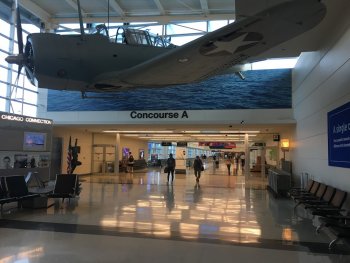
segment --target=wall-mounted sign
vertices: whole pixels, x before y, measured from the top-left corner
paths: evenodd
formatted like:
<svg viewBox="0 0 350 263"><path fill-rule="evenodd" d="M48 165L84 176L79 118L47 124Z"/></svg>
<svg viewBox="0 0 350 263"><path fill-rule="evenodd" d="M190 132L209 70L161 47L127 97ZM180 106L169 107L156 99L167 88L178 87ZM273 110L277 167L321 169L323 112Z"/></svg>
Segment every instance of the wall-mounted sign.
<svg viewBox="0 0 350 263"><path fill-rule="evenodd" d="M186 142L177 142L177 146L180 147L187 147L188 145L188 143Z"/></svg>
<svg viewBox="0 0 350 263"><path fill-rule="evenodd" d="M184 118L188 119L189 117L187 111L185 110L186 111L178 112L166 112L162 111L158 112L143 112L133 111L130 113L130 117L133 119L184 119Z"/></svg>
<svg viewBox="0 0 350 263"><path fill-rule="evenodd" d="M261 147L265 147L266 145L266 143L261 142L257 142L255 143L251 146Z"/></svg>
<svg viewBox="0 0 350 263"><path fill-rule="evenodd" d="M0 118L0 120L7 121L30 123L42 124L47 125L52 125L53 123L53 121L48 119L43 119L34 117L30 117L18 115L16 115L8 113L1 113Z"/></svg>
<svg viewBox="0 0 350 263"><path fill-rule="evenodd" d="M273 141L280 141L280 135L278 134L273 134Z"/></svg>
<svg viewBox="0 0 350 263"><path fill-rule="evenodd" d="M161 142L161 145L164 146L172 146L172 142Z"/></svg>
<svg viewBox="0 0 350 263"><path fill-rule="evenodd" d="M342 106L332 111L328 112L328 162L330 166L345 167L350 168L350 101Z"/></svg>
<svg viewBox="0 0 350 263"><path fill-rule="evenodd" d="M236 144L233 142L199 142L198 145L201 146L209 146L210 149L231 149L236 148Z"/></svg>

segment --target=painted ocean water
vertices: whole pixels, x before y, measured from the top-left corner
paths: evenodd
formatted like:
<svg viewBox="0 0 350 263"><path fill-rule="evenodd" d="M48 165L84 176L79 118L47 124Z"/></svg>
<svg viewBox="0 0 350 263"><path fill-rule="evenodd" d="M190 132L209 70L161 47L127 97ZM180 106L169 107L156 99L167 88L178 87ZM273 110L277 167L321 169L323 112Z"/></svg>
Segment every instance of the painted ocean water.
<svg viewBox="0 0 350 263"><path fill-rule="evenodd" d="M227 75L217 76L199 83L159 88L140 88L112 93L107 93L108 98L93 98L81 99L81 92L69 91L64 91L48 90L48 98L47 111L120 111L143 110L209 110L232 109L274 109L291 108L291 69L275 69L273 70L264 70L248 71L244 72L246 79L242 80L235 75ZM89 96L101 96L101 93L89 93Z"/></svg>

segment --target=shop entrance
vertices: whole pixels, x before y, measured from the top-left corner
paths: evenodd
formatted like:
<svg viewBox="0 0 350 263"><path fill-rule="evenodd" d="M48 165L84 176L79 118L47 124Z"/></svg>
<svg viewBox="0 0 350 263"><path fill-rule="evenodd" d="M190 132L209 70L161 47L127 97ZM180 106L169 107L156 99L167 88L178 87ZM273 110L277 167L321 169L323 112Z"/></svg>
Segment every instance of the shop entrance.
<svg viewBox="0 0 350 263"><path fill-rule="evenodd" d="M249 147L250 156L249 157L250 161L249 165L251 173L252 172L260 172L262 176L266 176L267 174L268 169L272 167L276 167L278 163L278 147L272 146L268 146L262 145L264 146L255 146Z"/></svg>
<svg viewBox="0 0 350 263"><path fill-rule="evenodd" d="M95 144L97 145L93 145L92 154L93 156L92 160L92 165L91 169L93 174L95 175L108 174L115 174L116 157L115 152L116 154L116 149L115 145L99 144Z"/></svg>

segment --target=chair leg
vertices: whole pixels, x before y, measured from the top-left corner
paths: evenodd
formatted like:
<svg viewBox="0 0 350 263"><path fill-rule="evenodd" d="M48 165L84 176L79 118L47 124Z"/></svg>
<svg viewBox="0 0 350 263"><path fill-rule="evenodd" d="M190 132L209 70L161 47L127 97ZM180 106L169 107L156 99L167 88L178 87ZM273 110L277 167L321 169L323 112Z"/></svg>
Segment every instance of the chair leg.
<svg viewBox="0 0 350 263"><path fill-rule="evenodd" d="M64 199L66 198L62 198L62 203L61 201L60 209L63 209L64 207Z"/></svg>
<svg viewBox="0 0 350 263"><path fill-rule="evenodd" d="M338 242L339 238L337 237L336 239L332 240L329 244L328 248L331 250L336 244Z"/></svg>

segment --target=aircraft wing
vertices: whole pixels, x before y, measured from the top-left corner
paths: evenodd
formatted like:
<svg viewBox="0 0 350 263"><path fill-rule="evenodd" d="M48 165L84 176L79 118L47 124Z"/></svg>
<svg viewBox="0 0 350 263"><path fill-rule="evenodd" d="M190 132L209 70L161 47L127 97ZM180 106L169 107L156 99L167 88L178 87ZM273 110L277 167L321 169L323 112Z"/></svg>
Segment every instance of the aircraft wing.
<svg viewBox="0 0 350 263"><path fill-rule="evenodd" d="M180 47L177 47L164 54L121 72L107 72L97 77L95 83L100 83L118 86L121 82L129 86L154 86L180 84L202 80L219 73L232 66L239 64L255 61L258 56L264 52L272 48L309 30L318 24L324 18L326 11L326 7L317 0L296 0L280 4L258 14L235 23L230 24L220 29L207 34L195 40Z"/></svg>

